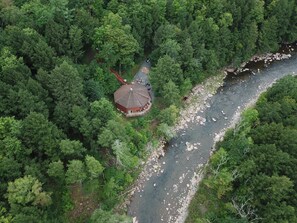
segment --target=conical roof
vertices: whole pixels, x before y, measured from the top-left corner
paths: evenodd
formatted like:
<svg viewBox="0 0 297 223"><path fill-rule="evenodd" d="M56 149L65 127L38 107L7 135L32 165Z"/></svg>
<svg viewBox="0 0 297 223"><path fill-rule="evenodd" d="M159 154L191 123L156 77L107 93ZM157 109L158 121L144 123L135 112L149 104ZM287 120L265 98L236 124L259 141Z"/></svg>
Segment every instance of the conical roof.
<svg viewBox="0 0 297 223"><path fill-rule="evenodd" d="M115 103L116 103L128 109L131 108L136 108L136 107L140 108L146 105L151 99L147 89L145 86L135 83L136 84L123 85L114 93L114 97Z"/></svg>

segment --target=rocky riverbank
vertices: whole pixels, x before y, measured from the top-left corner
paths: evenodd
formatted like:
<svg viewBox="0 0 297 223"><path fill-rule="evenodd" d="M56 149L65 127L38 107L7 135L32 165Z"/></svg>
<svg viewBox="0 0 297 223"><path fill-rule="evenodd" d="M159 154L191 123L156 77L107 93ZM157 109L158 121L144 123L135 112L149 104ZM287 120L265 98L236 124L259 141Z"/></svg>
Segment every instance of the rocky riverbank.
<svg viewBox="0 0 297 223"><path fill-rule="evenodd" d="M203 125L204 124L206 120L203 118L199 116L195 116L195 114L203 108L208 107L207 100L214 95L219 87L223 85L224 79L226 77L227 73L225 72L221 72L217 75L209 78L201 84L198 85L193 88L187 100L183 109L181 110L178 122L177 123L174 128L176 132L184 129L187 128L189 123L198 123Z"/></svg>
<svg viewBox="0 0 297 223"><path fill-rule="evenodd" d="M192 91L185 103L184 109L180 112L180 118L174 129L178 134L178 145L174 139L170 146L170 151L176 151L184 146L188 154L196 151L200 154L200 146L197 141L191 140L191 142L180 139L187 135L187 131L197 125L203 127L207 124L208 127L211 123L221 123L225 119L235 121L230 115L230 110L225 114L225 108L219 110L219 112L212 112L206 115L202 112L206 110L210 107L208 99L212 97L216 93L218 88L223 84L227 72L221 72L218 76L212 77L201 84L192 89ZM178 164L174 165L167 161L173 157L171 152L170 158L163 157L167 148L163 139L156 148L149 144L147 149L153 151L143 166L143 170L133 186L127 193L127 198L123 205L131 208L130 199L134 194L133 202L135 200L140 203L152 202L154 200L147 196L155 196L151 192L164 190L167 192L160 192L160 195L168 197L168 186L164 187L160 186L161 181L156 179L163 179L168 174L163 167L168 166L175 168L178 166L179 170L183 165ZM153 211L149 211L138 216L142 216L143 220L150 222L152 221L147 219L157 219L150 214L160 209L166 209L161 212L168 216L163 220L162 214L159 221L182 222L186 215L187 206L196 190L199 182L202 176L202 172L199 164L195 172L194 176L183 185L179 182L179 178L176 179L176 183L173 182L173 193L180 193L179 199L174 208L173 203L166 200L166 206L163 199L159 201L160 197L157 198L158 202L162 201L165 205L158 204L158 208ZM223 136L228 124L222 129L213 133L213 137L214 141L220 140ZM191 157L182 152L176 152L180 155L173 156L181 160L180 156L185 156L185 162L192 163ZM239 117L240 112L244 106L240 104L242 99L235 102L237 110L235 116ZM186 193L181 193L179 188L174 188L179 183L186 188L188 188ZM141 207L133 203L133 210L143 211L144 206ZM178 213L173 216L169 212L174 209ZM259 89L255 89L254 92L263 90L259 85ZM208 154L213 152L213 150L209 150ZM205 151L205 146L200 145ZM280 58L278 54L274 58ZM171 178L171 183L175 178ZM135 216L133 211L131 215ZM175 163L179 163L177 159ZM286 57L281 58L286 60ZM174 171L175 175L178 173ZM146 188L144 191L144 184ZM202 159L203 157L198 156ZM144 197L146 197L144 202ZM179 175L183 176L184 174Z"/></svg>
<svg viewBox="0 0 297 223"><path fill-rule="evenodd" d="M182 131L183 129L187 128L189 123L198 123L203 124L206 120L202 118L200 119L194 118L193 114L197 113L199 111L209 105L205 102L215 94L217 90L223 83L224 79L226 76L226 72L221 72L217 75L211 77L207 79L202 83L194 87L188 97L184 105L180 112L179 118L176 124L172 129L176 132ZM153 146L151 142L148 144L146 149L151 152L145 163L143 163L142 171L133 185L126 191L125 198L124 202L115 209L120 210L126 210L128 205L130 204L130 200L136 191L140 192L142 190L142 186L144 182L149 180L152 174L159 174L164 173L158 160L159 158L165 155L166 142L164 139L160 139L157 146ZM189 149L193 148L200 145L189 145ZM135 219L134 222L138 222Z"/></svg>
<svg viewBox="0 0 297 223"><path fill-rule="evenodd" d="M261 55L257 55L253 56L250 60L241 64L240 67L236 68L227 68L224 70L228 73L232 73L236 75L243 72L250 72L253 74L255 74L255 70L250 69L248 65L248 64L253 63L263 62L263 66L266 67L270 64L275 61L280 61L282 60L291 58L292 54L290 53L296 51L295 50L294 46L288 45L288 51L289 53L283 53L279 52L272 54L274 53L269 53ZM259 69L257 69L257 72L259 72Z"/></svg>

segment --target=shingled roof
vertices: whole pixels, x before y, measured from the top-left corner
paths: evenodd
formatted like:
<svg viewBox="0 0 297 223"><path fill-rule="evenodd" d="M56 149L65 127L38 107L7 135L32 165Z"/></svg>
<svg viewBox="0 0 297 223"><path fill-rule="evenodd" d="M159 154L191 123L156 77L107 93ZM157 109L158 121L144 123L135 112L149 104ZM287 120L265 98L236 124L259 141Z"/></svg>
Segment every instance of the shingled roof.
<svg viewBox="0 0 297 223"><path fill-rule="evenodd" d="M114 98L115 102L116 103L128 109L131 108L140 108L144 106L151 100L150 96L146 87L137 83L134 84L124 85L119 88L114 94Z"/></svg>

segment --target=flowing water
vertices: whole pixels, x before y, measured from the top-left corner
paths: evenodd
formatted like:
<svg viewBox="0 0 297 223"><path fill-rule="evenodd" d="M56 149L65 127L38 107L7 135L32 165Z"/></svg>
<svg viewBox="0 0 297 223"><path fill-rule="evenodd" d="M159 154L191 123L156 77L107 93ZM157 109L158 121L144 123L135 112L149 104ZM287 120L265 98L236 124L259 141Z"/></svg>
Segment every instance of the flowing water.
<svg viewBox="0 0 297 223"><path fill-rule="evenodd" d="M266 68L262 62L246 64L247 66L254 71L254 75L250 72L245 72L234 76L228 75L222 87L218 90L216 94L207 101L207 105L204 109L193 115L206 120L204 123L189 123L187 128L177 132L177 136L170 141L165 156L159 159L158 162L161 167L162 171L154 174L150 178L145 181L141 190L135 192L128 208L129 215L136 217L139 223L169 223L182 221L181 214L186 208L186 199L191 192L191 188L194 183L193 180L198 170L198 167L204 165L208 161L215 139L225 128L230 126L236 117L246 105L253 101L266 89L275 81L289 74L297 73L297 56L295 53L290 59L273 62ZM189 151L189 145L194 145L193 149Z"/></svg>

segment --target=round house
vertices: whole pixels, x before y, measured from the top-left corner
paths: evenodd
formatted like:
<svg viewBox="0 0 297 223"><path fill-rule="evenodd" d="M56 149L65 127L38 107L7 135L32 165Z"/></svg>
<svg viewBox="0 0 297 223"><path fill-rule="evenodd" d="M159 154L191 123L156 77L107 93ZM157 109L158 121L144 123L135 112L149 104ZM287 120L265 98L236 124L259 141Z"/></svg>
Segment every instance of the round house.
<svg viewBox="0 0 297 223"><path fill-rule="evenodd" d="M139 116L144 114L150 109L151 105L151 98L148 91L146 87L140 84L136 83L134 83L130 84L122 85L114 94L114 100L117 108L122 112L128 117Z"/></svg>

